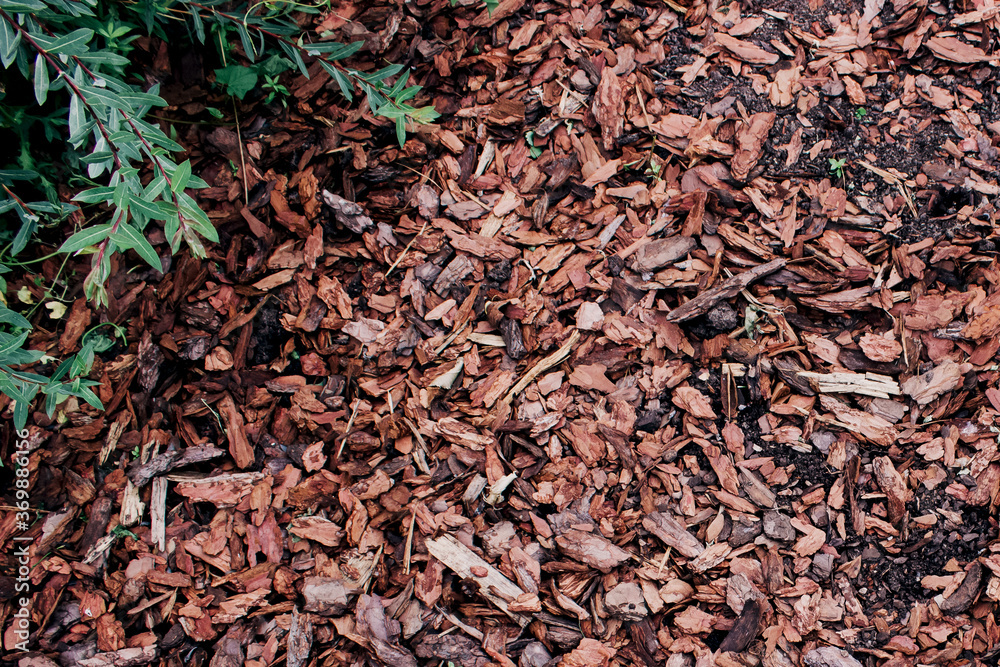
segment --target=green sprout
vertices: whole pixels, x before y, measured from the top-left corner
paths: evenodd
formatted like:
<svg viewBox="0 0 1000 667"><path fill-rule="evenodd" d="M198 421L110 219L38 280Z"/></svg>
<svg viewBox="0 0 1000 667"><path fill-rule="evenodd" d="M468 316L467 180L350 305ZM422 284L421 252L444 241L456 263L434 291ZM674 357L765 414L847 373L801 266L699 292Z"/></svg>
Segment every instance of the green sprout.
<svg viewBox="0 0 1000 667"><path fill-rule="evenodd" d="M529 148L529 152L532 158L535 159L539 158L543 152L542 148L534 145L534 141L535 135L534 131L528 131L525 135L526 142Z"/></svg>
<svg viewBox="0 0 1000 667"><path fill-rule="evenodd" d="M830 172L834 174L840 179L844 179L844 168L847 162L846 158L834 159L836 158L829 158Z"/></svg>
<svg viewBox="0 0 1000 667"><path fill-rule="evenodd" d="M290 95L290 91L283 85L278 82L278 76L265 75L265 82L262 87L269 92L265 98L263 103L268 104L277 97L280 100L283 107L287 108L287 99Z"/></svg>

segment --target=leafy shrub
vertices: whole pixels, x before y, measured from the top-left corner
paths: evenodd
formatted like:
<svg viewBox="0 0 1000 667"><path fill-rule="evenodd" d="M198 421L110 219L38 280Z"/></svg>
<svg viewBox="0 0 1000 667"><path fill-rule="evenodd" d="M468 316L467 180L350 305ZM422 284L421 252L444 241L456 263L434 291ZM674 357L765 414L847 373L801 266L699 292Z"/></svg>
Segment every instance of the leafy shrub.
<svg viewBox="0 0 1000 667"><path fill-rule="evenodd" d="M103 0L0 0L0 61L8 79L0 89L0 96L10 96L17 76L34 100L0 99L0 129L12 132L19 143L14 164L0 170L0 213L19 221L0 238L9 244L0 255L0 274L7 272L42 227L73 221L74 232L59 248L59 252L91 255L91 268L84 281L84 295L99 307L107 303L106 285L115 253L131 250L156 270L163 270L160 257L149 241L151 228L161 224L173 254L184 244L195 257L206 257L204 241L218 242L217 230L189 192L208 185L192 173L191 163L174 159L185 149L145 117L153 107L166 106L156 85L144 90L130 82L130 55L135 40L145 33L169 40L177 18L183 20L193 41L205 46L208 35L220 46L224 63L237 54L228 37L237 36L247 64L231 63L216 71L217 82L235 97L243 98L264 77L270 100L288 92L277 80L280 73L294 68L308 77L306 58L317 59L337 84L349 103L360 91L374 114L393 120L400 144L405 140L407 121L430 122L438 116L432 107L417 108L409 104L419 91L401 65L390 65L374 72L363 72L343 64L363 46L329 41L310 43L288 12L318 10L292 2L257 3L241 14L222 0L144 0L121 4ZM32 325L25 317L6 306L6 283L0 279L0 362L0 390L14 401L17 428L24 427L30 402L42 391L50 415L59 402L72 394L99 408L100 404L82 376L89 372L88 364L67 359L50 378L16 369L38 362L42 353L23 349ZM57 196L61 178L80 190L68 204ZM95 207L96 224L84 224L80 207ZM40 136L49 145L63 145L63 151L33 150ZM92 360L95 344L79 353Z"/></svg>

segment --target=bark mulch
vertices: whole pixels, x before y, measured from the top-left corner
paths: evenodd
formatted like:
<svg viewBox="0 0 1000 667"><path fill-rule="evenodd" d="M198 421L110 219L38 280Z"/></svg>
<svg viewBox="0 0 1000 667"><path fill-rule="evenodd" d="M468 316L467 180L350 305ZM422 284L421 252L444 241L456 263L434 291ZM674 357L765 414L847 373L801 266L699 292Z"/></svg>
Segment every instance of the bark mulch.
<svg viewBox="0 0 1000 667"><path fill-rule="evenodd" d="M337 3L310 28L315 39L365 40L351 66L408 65L443 118L396 145L393 124L344 103L324 71L289 81L288 107L247 100L235 125L213 125L205 107L229 104L204 80L211 67L150 42L139 44L173 106L163 112L188 146L222 240L206 261L177 256L166 274L116 271L109 308L93 313L83 299L33 340L56 356L74 352L86 326L109 320L126 328L131 345L110 349L94 365L105 413L71 403L51 421L39 412L28 427L36 521L22 536L8 511L0 522L6 572L16 573L15 536L31 537L31 654L7 654L24 667L395 665L829 667L997 664L1000 583L998 414L1000 410L1000 279L996 235L1000 110L995 68L1000 11L992 2L930 3L926 0L677 4L672 0L503 0L491 15L478 0ZM4 649L14 649L15 579L1 579ZM38 272L50 279L59 266L52 258ZM11 498L13 472L0 471Z"/></svg>

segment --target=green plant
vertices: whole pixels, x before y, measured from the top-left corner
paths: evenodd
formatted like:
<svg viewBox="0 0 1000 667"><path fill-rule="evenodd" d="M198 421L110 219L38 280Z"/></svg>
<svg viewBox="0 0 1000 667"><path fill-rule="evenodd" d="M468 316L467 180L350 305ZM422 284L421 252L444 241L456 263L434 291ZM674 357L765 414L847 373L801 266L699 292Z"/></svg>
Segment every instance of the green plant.
<svg viewBox="0 0 1000 667"><path fill-rule="evenodd" d="M195 39L202 44L207 44L206 23L218 38L224 63L233 51L224 35L234 33L238 36L244 55L255 69L264 68L266 74L276 78L277 72L266 68L280 65L289 69L297 68L304 77L310 77L304 58L314 58L333 79L347 101L352 103L357 92L363 93L373 114L394 121L398 143L404 145L408 120L420 124L433 122L439 115L433 106L415 107L408 103L422 90L419 85L409 85L409 71L399 64L390 64L373 72L367 72L347 66L343 62L358 52L364 44L360 41L346 44L335 41L307 42L299 24L287 17L291 11L310 13L318 11L317 7L290 2L255 3L242 16L219 9L227 0L179 0L176 4L160 11L163 15L186 20ZM277 46L284 55L272 54L262 65L256 65L258 58L264 57L268 44Z"/></svg>
<svg viewBox="0 0 1000 667"><path fill-rule="evenodd" d="M830 172L834 174L840 179L844 179L844 168L848 161L844 158L837 159L833 158L829 158Z"/></svg>
<svg viewBox="0 0 1000 667"><path fill-rule="evenodd" d="M660 160L651 158L650 158L646 172L653 176L654 181L658 182L662 180L662 174L663 164Z"/></svg>
<svg viewBox="0 0 1000 667"><path fill-rule="evenodd" d="M31 83L37 104L43 107L51 96L58 97L52 104L66 112L69 149L86 152L77 158L84 173L78 176L92 185L73 198L81 204L99 204L110 210L105 222L80 228L60 246L60 252L92 254L91 270L84 282L84 294L101 305L108 300L104 285L111 272L111 257L120 250L133 250L156 270L163 269L158 255L147 239L146 227L153 221L162 221L172 250L176 253L183 239L196 256L206 256L200 237L217 242L218 235L207 216L184 190L207 185L192 174L190 162L176 163L171 156L184 150L158 127L142 120L152 106L165 106L156 86L145 92L128 83L125 69L130 60L108 48L108 44L127 45L131 42L121 26L105 26L94 11L98 1L67 3L36 0L0 0L0 61L9 72L12 65ZM45 214L55 213L57 220L73 211L65 204L53 201L25 203L8 187L3 188L7 198L0 202L0 211L14 209L22 223L10 249L11 258L23 250ZM149 164L153 170L152 178L144 182L141 169ZM38 171L24 170L23 181L38 177ZM106 36L99 35L93 27L74 27L95 24L103 28Z"/></svg>
<svg viewBox="0 0 1000 667"><path fill-rule="evenodd" d="M865 119L868 113L866 107L858 107L854 113L856 119L860 121Z"/></svg>
<svg viewBox="0 0 1000 667"><path fill-rule="evenodd" d="M487 9L490 15L499 5L499 0L483 0L483 4ZM457 5L457 0L451 0L451 4L453 7Z"/></svg>
<svg viewBox="0 0 1000 667"><path fill-rule="evenodd" d="M540 147L535 145L534 141L535 139L535 132L530 130L525 133L525 138L529 151L530 156L534 159L540 158L544 150Z"/></svg>
<svg viewBox="0 0 1000 667"><path fill-rule="evenodd" d="M84 336L80 352L62 362L49 377L15 368L46 360L42 351L23 349L31 328L30 321L5 306L0 306L0 324L5 329L0 332L0 391L12 399L15 427L20 431L26 424L30 405L39 392L46 396L45 409L51 417L59 403L72 396L80 398L99 410L103 405L90 387L100 384L82 377L91 371L94 354L110 348L102 336Z"/></svg>
<svg viewBox="0 0 1000 667"><path fill-rule="evenodd" d="M404 143L408 122L431 123L438 115L432 106L420 108L410 105L420 90L401 65L389 64L374 71L362 71L344 64L364 43L310 42L290 12L318 12L322 6L277 1L252 4L242 15L224 11L225 0L142 0L119 4L106 0L0 0L0 63L8 74L0 88L0 130L13 134L18 148L7 153L15 163L0 166L0 214L16 223L0 231L0 275L26 263L16 259L41 229L52 235L69 219L74 231L57 249L66 255L90 255L92 265L83 283L84 295L99 307L108 303L106 284L112 272L112 256L130 250L157 271L163 270L160 255L150 242L152 228L161 224L172 254L185 244L193 256L206 258L205 241L218 242L218 232L190 192L208 185L192 173L192 163L176 158L185 149L145 117L152 108L166 105L156 85L140 89L128 56L143 33L175 43L172 25L186 24L193 41L205 45L209 34L224 59L215 79L230 94L243 99L263 76L266 102L287 97L288 89L279 80L280 73L295 68L308 77L306 58L318 59L350 104L358 92L364 95L373 114L393 121L399 143ZM101 404L83 376L102 345L91 338L76 356L61 363L50 378L17 369L42 361L42 352L23 349L32 326L27 317L5 306L6 281L0 277L0 390L12 399L18 428L25 424L29 405L41 390L50 413L67 396L77 396L98 408ZM77 193L69 203L58 196L61 184ZM237 54L251 64L226 63Z"/></svg>

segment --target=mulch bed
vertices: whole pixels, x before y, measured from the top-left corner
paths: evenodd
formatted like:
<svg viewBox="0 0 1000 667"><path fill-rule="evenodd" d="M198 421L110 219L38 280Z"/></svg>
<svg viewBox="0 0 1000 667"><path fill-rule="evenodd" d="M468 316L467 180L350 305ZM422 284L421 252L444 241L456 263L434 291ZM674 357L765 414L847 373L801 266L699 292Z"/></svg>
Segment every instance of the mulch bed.
<svg viewBox="0 0 1000 667"><path fill-rule="evenodd" d="M405 63L443 117L438 124L413 128L400 148L392 123L372 116L365 103L348 110L325 72L290 80L288 107L246 100L236 126L215 124L205 107L227 105L204 78L212 68L190 53L173 62L155 40L138 45L172 105L164 113L187 146L221 239L204 262L180 254L166 273L115 271L109 307L94 313L81 296L62 322L41 318L32 344L56 357L74 352L86 327L109 320L126 328L131 345L108 350L94 365L105 413L70 402L51 419L36 412L28 428L36 522L22 535L9 511L0 521L6 572L17 572L14 536L31 537L31 654L14 653L15 575L0 580L6 658L25 667L171 665L418 665L828 667L994 664L998 648L1000 455L998 451L1000 292L996 234L1000 106L994 69L1000 14L991 3L865 2L733 3L502 1L491 15L475 0L337 3L311 27L312 37L366 41L352 67ZM11 282L10 292L39 289L29 274ZM52 280L61 259L39 263L38 275ZM12 505L13 469L0 471ZM8 419L4 461L15 452Z"/></svg>

